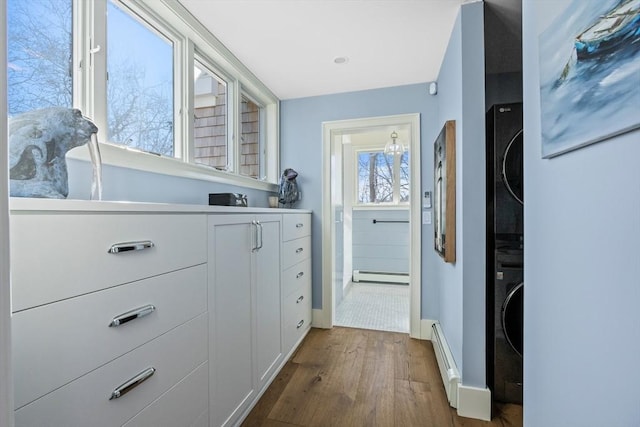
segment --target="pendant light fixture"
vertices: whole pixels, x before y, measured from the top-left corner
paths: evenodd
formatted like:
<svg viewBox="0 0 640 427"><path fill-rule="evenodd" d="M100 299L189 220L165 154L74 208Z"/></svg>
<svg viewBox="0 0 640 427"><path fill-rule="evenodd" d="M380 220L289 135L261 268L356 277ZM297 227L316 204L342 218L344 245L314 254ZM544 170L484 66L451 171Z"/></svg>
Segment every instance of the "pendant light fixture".
<svg viewBox="0 0 640 427"><path fill-rule="evenodd" d="M384 153L388 155L402 155L405 150L404 144L397 142L398 134L394 131L390 134L391 140L387 142L384 149Z"/></svg>

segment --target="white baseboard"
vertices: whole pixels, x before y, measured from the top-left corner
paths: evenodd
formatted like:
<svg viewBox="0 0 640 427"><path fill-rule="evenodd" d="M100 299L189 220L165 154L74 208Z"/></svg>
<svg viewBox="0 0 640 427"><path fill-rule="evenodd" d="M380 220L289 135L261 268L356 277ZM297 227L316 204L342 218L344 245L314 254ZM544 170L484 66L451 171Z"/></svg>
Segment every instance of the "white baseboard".
<svg viewBox="0 0 640 427"><path fill-rule="evenodd" d="M457 413L459 416L489 421L491 420L491 391L487 388L481 388L466 386L462 384L458 384Z"/></svg>
<svg viewBox="0 0 640 427"><path fill-rule="evenodd" d="M353 282L358 282L362 281L367 282L398 283L403 284L409 284L410 281L408 273L398 273L377 271L373 271L353 270L352 274L352 278Z"/></svg>
<svg viewBox="0 0 640 427"><path fill-rule="evenodd" d="M432 338L432 325L437 322L436 320L426 319L421 319L420 335L419 339L425 340L429 340L429 342Z"/></svg>
<svg viewBox="0 0 640 427"><path fill-rule="evenodd" d="M331 325L326 322L325 315L324 311L321 309L312 309L312 326L316 328L326 329L330 329Z"/></svg>

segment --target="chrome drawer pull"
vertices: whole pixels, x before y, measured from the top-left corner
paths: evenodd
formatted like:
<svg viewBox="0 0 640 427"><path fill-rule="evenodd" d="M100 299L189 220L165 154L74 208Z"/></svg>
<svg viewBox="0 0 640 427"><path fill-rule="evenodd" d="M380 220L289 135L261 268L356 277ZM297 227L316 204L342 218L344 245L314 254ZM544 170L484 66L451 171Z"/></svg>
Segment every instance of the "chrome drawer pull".
<svg viewBox="0 0 640 427"><path fill-rule="evenodd" d="M257 228L259 229L258 238L259 236L259 243L256 249L257 250L258 250L262 249L263 245L263 225L259 222L261 221L256 221Z"/></svg>
<svg viewBox="0 0 640 427"><path fill-rule="evenodd" d="M296 226L296 228L301 228L305 225L302 223L297 223Z"/></svg>
<svg viewBox="0 0 640 427"><path fill-rule="evenodd" d="M296 275L296 279L297 279L301 278L304 274L304 272L300 272Z"/></svg>
<svg viewBox="0 0 640 427"><path fill-rule="evenodd" d="M119 243L112 245L107 253L116 254L123 252L132 251L136 251L153 248L155 245L152 241L146 240L148 241L127 242Z"/></svg>
<svg viewBox="0 0 640 427"><path fill-rule="evenodd" d="M297 325L297 329L301 328L304 324L304 320L300 320Z"/></svg>
<svg viewBox="0 0 640 427"><path fill-rule="evenodd" d="M109 400L117 399L121 397L142 383L149 378L155 373L156 369L152 367L149 367L137 375L126 382L119 386L113 391Z"/></svg>
<svg viewBox="0 0 640 427"><path fill-rule="evenodd" d="M300 248L296 249L296 252L297 254L303 252L303 248Z"/></svg>
<svg viewBox="0 0 640 427"><path fill-rule="evenodd" d="M116 327L131 321L135 319L143 317L153 313L157 308L153 305L149 304L129 311L113 318L108 327Z"/></svg>
<svg viewBox="0 0 640 427"><path fill-rule="evenodd" d="M296 303L299 303L303 301L304 300L304 296L300 296L297 300Z"/></svg>

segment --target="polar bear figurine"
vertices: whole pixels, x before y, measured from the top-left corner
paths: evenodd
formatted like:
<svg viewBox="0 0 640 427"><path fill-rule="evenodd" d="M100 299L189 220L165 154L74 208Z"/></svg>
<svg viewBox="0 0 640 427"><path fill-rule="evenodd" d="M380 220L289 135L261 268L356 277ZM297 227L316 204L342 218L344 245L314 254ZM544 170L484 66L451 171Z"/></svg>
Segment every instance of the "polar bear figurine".
<svg viewBox="0 0 640 427"><path fill-rule="evenodd" d="M10 180L10 195L17 197L66 198L68 194L68 176L65 155L71 149L85 144L90 141L92 134L97 133L98 129L95 124L83 116L80 110L61 107L53 107L23 113L9 119L9 158Z"/></svg>

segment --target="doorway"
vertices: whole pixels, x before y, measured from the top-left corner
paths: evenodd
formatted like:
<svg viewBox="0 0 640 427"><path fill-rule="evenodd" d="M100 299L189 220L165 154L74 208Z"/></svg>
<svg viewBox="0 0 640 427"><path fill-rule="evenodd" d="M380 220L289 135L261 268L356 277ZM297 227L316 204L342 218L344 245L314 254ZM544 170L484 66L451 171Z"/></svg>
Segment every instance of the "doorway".
<svg viewBox="0 0 640 427"><path fill-rule="evenodd" d="M402 306L403 291L407 300L408 324L401 329L414 337L420 337L421 278L420 267L420 138L419 113L323 123L323 162L324 170L323 193L323 224L322 229L323 303L318 326L330 328L335 325L358 326L358 324L344 324L344 314L338 311L340 303L355 295L373 302L380 297L398 308ZM405 240L405 246L399 245L376 248L378 261L366 258L358 249L371 244L372 233ZM372 165L382 163L388 174L377 179L387 183L377 190L366 177L378 173ZM395 155L383 154L384 144L391 141L403 144L405 149ZM362 302L350 301L362 312L375 312L363 306ZM379 329L401 331L383 326ZM380 319L374 319L373 325L380 324ZM363 241L353 243L364 237Z"/></svg>

